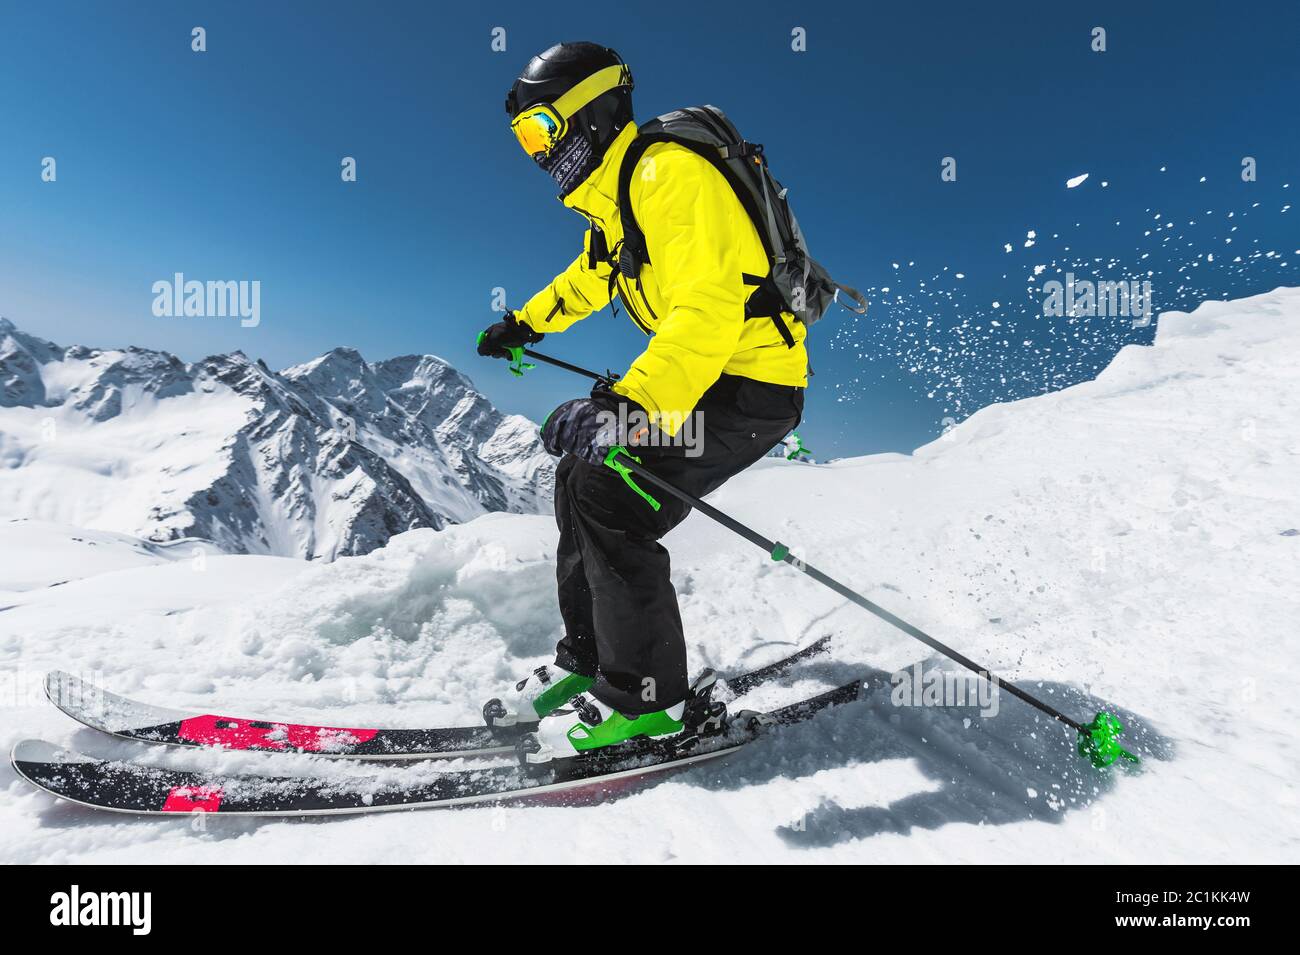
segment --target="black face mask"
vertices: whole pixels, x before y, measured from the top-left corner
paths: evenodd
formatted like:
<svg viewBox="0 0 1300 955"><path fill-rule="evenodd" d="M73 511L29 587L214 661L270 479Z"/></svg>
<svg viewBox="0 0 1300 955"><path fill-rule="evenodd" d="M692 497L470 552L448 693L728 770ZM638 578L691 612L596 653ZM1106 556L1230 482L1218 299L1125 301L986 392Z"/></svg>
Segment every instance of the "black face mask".
<svg viewBox="0 0 1300 955"><path fill-rule="evenodd" d="M536 157L537 164L550 175L560 190L560 197L567 196L599 166L600 160L591 143L579 130L574 129L548 155Z"/></svg>

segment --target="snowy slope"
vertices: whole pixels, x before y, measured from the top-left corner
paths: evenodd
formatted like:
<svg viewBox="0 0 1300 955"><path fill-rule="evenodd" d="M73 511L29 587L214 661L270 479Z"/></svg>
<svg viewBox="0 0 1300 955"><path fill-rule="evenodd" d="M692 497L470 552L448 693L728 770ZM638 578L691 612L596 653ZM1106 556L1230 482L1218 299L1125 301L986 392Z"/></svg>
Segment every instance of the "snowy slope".
<svg viewBox="0 0 1300 955"><path fill-rule="evenodd" d="M22 593L60 585L69 581L127 568L153 565L181 560L201 561L220 552L208 542L186 539L160 544L110 532L94 531L36 520L13 519L0 523L0 605L14 602Z"/></svg>
<svg viewBox="0 0 1300 955"><path fill-rule="evenodd" d="M457 370L435 356L409 356L371 364L352 349L339 349L279 374L237 352L186 365L170 354L136 348L105 350L58 346L17 330L13 323L0 318L0 519L35 518L164 541L193 537L209 540L228 551L324 559L366 553L403 531L467 521L488 511L546 512L553 485L553 463L541 446L536 426L521 417L501 415Z"/></svg>
<svg viewBox="0 0 1300 955"><path fill-rule="evenodd" d="M1296 616L1300 575L1300 289L1162 315L1155 347L1125 349L1098 379L1055 394L986 409L913 456L881 455L813 467L766 459L710 499L901 615L1084 718L1104 703L1119 709L1147 763L1141 775L1099 774L1072 755L1070 737L1009 696L988 719L972 707L899 708L880 692L716 763L703 765L599 807L510 807L384 815L311 824L191 819L140 823L59 804L4 771L0 778L0 859L11 862L475 861L547 864L734 860L785 862L1300 862ZM553 525L546 517L491 514L460 526L404 533L370 555L323 564L249 557L130 567L23 594L21 604L0 613L0 665L26 688L3 723L0 745L34 734L90 752L165 764L305 772L319 766L310 758L141 750L78 728L36 697L40 674L57 666L102 680L113 690L160 704L353 725L473 722L478 704L545 656L560 627L553 596ZM864 674L894 671L923 658L923 648L696 515L668 538L695 668L757 665L827 632L837 635L834 660L809 665L753 703L774 703Z"/></svg>

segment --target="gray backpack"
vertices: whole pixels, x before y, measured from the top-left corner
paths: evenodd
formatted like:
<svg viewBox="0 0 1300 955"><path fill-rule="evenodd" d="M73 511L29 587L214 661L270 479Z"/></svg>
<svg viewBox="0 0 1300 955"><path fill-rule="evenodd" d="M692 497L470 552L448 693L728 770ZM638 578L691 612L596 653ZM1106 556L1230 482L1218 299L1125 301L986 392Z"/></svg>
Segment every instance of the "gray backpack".
<svg viewBox="0 0 1300 955"><path fill-rule="evenodd" d="M755 226L771 264L768 277L744 274L744 283L757 287L747 300L745 318L768 317L775 323L787 347L794 347L794 339L780 314L785 310L809 326L821 319L832 302L839 301L841 293L855 304L839 303L853 312L864 315L868 305L860 292L834 281L826 270L811 257L796 219L786 199L786 192L770 173L762 145L746 142L719 108L707 105L670 112L641 125L622 162L617 197L625 237L618 251L618 270L628 280L638 279L641 267L649 261L644 234L637 225L631 210L630 186L637 164L652 144L670 141L693 151L713 164L732 187Z"/></svg>

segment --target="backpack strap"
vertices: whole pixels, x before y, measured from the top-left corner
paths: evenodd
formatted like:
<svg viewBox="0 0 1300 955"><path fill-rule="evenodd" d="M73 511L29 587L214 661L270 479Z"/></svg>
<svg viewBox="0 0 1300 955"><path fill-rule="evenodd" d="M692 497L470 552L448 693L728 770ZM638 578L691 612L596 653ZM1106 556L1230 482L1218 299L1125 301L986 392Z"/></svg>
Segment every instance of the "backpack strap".
<svg viewBox="0 0 1300 955"><path fill-rule="evenodd" d="M617 200L623 232L623 238L619 251L617 263L618 269L627 279L636 279L643 265L650 262L644 234L637 224L631 205L630 194L631 180L637 166L650 146L657 142L670 140L661 138L667 134L646 134L635 137L626 152L619 173Z"/></svg>
<svg viewBox="0 0 1300 955"><path fill-rule="evenodd" d="M607 240L603 231L593 224L590 234L588 249L588 268L594 272L599 264L603 264L609 261L610 257Z"/></svg>
<svg viewBox="0 0 1300 955"><path fill-rule="evenodd" d="M605 264L616 265L608 246L608 241L603 230L593 224L590 234L589 244L587 250L587 267L595 273L599 264ZM617 268L611 272L608 284L610 302L613 316L618 316L618 306L613 303L617 276Z"/></svg>
<svg viewBox="0 0 1300 955"><path fill-rule="evenodd" d="M762 277L742 272L742 279L745 285L756 287L745 302L745 319L768 317L772 320L778 332L787 348L794 348L796 343L788 326L782 317L784 305L780 292L770 276Z"/></svg>
<svg viewBox="0 0 1300 955"><path fill-rule="evenodd" d="M775 260L768 235L762 226L764 220L747 189L735 181L735 174L726 164L727 158L755 156L762 160L763 146L743 141L719 148L664 132L639 134L629 146L619 172L617 200L624 236L617 255L618 270L628 280L638 279L642 266L651 263L644 234L636 222L630 199L631 182L637 166L651 146L661 142L674 143L685 148L707 160L720 172L754 224L770 264ZM755 285L756 289L745 302L745 319L770 316L787 348L793 348L797 343L781 315L783 303L780 293L771 277L759 277L744 273L742 278L746 285Z"/></svg>
<svg viewBox="0 0 1300 955"><path fill-rule="evenodd" d="M840 283L834 282L836 289L833 300L847 310L860 315L867 314L868 304L863 294L854 288ZM851 300L854 304L850 305L840 300L841 293L847 299Z"/></svg>

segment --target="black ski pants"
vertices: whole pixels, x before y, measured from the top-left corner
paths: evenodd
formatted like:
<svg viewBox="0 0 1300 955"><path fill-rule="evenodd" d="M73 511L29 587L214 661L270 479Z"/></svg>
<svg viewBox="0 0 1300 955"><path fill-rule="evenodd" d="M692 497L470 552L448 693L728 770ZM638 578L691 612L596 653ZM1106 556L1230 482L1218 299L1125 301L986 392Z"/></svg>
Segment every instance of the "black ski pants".
<svg viewBox="0 0 1300 955"><path fill-rule="evenodd" d="M566 633L557 647L556 664L568 670L597 678L592 695L627 716L665 709L683 700L688 692L686 645L675 591L671 583L669 553L658 541L689 514L690 508L668 494L645 487L662 505L657 512L612 470L566 455L556 470L555 511L560 534L557 558L558 599ZM703 497L761 458L799 423L803 408L803 389L724 374L702 397L695 410L697 456L682 446L633 449L647 469L695 497Z"/></svg>

